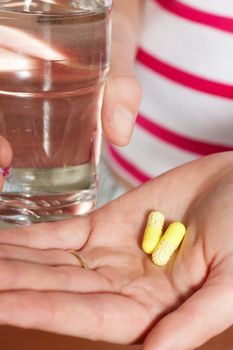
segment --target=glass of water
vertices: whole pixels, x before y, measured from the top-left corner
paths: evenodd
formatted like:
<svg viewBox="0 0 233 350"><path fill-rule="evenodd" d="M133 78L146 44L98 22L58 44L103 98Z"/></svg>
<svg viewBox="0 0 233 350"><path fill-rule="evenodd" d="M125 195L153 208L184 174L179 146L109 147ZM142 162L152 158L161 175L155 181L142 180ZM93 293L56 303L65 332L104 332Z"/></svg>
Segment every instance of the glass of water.
<svg viewBox="0 0 233 350"><path fill-rule="evenodd" d="M112 0L23 0L1 0L0 5L0 134L8 140L12 148L13 157L9 173L4 180L4 186L0 195L0 220L21 224L29 224L33 222L52 221L87 213L95 206L97 191L97 167L99 158L101 139L101 124L100 117L105 83L109 69Z"/></svg>

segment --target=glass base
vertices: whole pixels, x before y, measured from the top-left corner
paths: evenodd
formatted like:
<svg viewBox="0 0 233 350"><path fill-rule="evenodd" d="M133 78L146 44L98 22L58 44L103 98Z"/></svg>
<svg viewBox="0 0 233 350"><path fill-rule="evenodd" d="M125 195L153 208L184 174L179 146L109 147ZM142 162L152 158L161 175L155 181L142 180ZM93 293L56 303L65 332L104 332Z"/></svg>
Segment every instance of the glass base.
<svg viewBox="0 0 233 350"><path fill-rule="evenodd" d="M2 193L0 196L0 221L16 225L24 225L22 226L30 225L34 223L47 222L59 221L87 214L95 207L96 201L96 192L93 190L89 190L74 194L78 197L75 201L68 203L67 201L62 203L61 198L61 194L57 195L56 194L31 196L19 194L6 194ZM51 203L55 203L58 205L48 205L48 196ZM39 206L38 203L42 203L47 206Z"/></svg>

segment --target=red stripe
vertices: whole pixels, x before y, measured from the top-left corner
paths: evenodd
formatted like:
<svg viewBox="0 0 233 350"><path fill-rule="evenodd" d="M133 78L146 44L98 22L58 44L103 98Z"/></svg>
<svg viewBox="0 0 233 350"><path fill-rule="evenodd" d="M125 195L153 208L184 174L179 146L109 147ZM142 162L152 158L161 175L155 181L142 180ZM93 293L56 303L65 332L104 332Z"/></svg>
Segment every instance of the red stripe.
<svg viewBox="0 0 233 350"><path fill-rule="evenodd" d="M187 5L183 4L176 0L153 0L158 4L170 12L176 15L194 22L216 28L223 31L233 33L233 19L228 17L213 14L196 9Z"/></svg>
<svg viewBox="0 0 233 350"><path fill-rule="evenodd" d="M176 68L166 63L151 55L142 49L140 48L137 55L137 60L148 68L163 76L168 79L185 86L195 90L217 96L226 98L233 99L233 85L222 84L190 74L178 68Z"/></svg>
<svg viewBox="0 0 233 350"><path fill-rule="evenodd" d="M233 147L222 145L208 143L188 138L176 133L169 130L149 120L143 116L139 115L137 120L137 124L147 131L163 141L183 150L191 152L203 156L221 152L229 151L233 150Z"/></svg>
<svg viewBox="0 0 233 350"><path fill-rule="evenodd" d="M142 172L130 162L123 157L113 146L109 145L108 146L109 150L112 156L123 169L125 170L132 176L136 179L141 182L145 182L151 179L151 178Z"/></svg>

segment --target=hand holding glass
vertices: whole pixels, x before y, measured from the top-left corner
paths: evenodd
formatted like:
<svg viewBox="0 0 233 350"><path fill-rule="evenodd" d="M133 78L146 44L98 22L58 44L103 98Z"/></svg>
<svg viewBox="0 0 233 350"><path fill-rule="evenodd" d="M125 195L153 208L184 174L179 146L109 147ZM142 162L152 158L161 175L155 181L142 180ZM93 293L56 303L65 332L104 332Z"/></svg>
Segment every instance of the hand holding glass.
<svg viewBox="0 0 233 350"><path fill-rule="evenodd" d="M4 1L0 6L0 132L10 143L13 153L10 173L5 179L4 187L0 197L0 216L3 220L26 224L33 222L57 220L74 215L84 214L92 209L96 201L97 180L96 169L98 163L101 139L100 117L104 86L109 69L111 1L92 0L62 1L32 1L26 0L24 2Z"/></svg>

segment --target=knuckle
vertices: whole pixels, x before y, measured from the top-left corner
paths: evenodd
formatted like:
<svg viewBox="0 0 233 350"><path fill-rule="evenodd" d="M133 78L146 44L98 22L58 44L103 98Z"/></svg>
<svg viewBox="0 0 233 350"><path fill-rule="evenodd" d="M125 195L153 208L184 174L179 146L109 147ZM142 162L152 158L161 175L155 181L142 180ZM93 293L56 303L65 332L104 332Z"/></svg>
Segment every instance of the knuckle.
<svg viewBox="0 0 233 350"><path fill-rule="evenodd" d="M108 82L108 86L107 87L110 94L111 95L116 96L116 92L117 90L117 95L120 99L124 100L128 103L126 104L132 105L132 109L136 109L137 110L142 97L142 93L143 93L142 87L138 79L135 75L115 75L111 76Z"/></svg>
<svg viewBox="0 0 233 350"><path fill-rule="evenodd" d="M139 81L136 77L132 77L128 79L128 85L130 89L130 91L138 98L136 99L141 99L142 93L142 87Z"/></svg>
<svg viewBox="0 0 233 350"><path fill-rule="evenodd" d="M139 92L143 91L142 90L141 85L136 75L134 74L111 74L109 80L110 83L114 83L116 85L122 86L124 85L128 87L129 86Z"/></svg>

